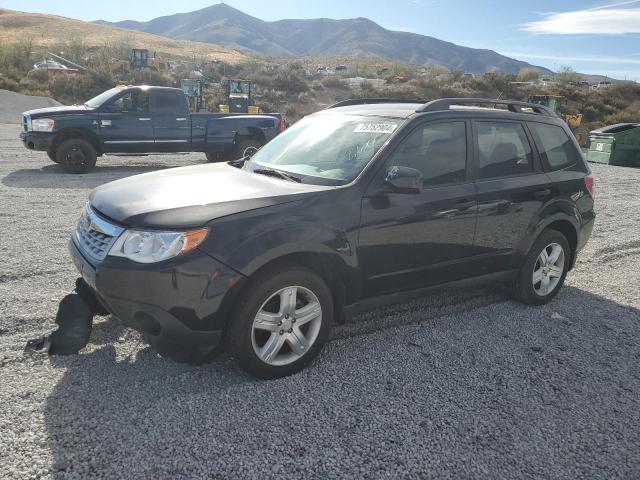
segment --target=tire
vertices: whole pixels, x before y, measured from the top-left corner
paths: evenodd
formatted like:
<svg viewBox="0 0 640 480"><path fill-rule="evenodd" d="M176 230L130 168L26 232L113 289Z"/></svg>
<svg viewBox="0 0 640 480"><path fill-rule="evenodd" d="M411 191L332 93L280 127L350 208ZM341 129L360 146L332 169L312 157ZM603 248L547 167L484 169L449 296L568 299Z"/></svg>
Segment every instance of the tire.
<svg viewBox="0 0 640 480"><path fill-rule="evenodd" d="M540 305L548 303L555 297L564 283L573 253L565 236L558 231L549 229L542 232L531 248L524 261L512 289L513 297L524 304L533 305ZM545 265L542 256L543 249L547 255L549 263ZM562 249L559 253L557 248ZM551 263L555 257L555 262Z"/></svg>
<svg viewBox="0 0 640 480"><path fill-rule="evenodd" d="M234 147L233 154L233 160L241 158L247 156L251 157L263 146L262 143L252 138L242 138L238 140Z"/></svg>
<svg viewBox="0 0 640 480"><path fill-rule="evenodd" d="M333 299L330 291L325 282L315 273L299 266L286 264L263 271L251 280L247 287L246 294L239 303L228 332L228 344L233 355L244 370L259 379L269 379L287 376L302 370L319 354L330 332L333 321ZM296 304L283 304L283 299L291 298L292 293L295 293Z"/></svg>
<svg viewBox="0 0 640 480"><path fill-rule="evenodd" d="M583 125L581 125L574 130L573 133L580 147L584 148L588 147L589 143L589 131L587 127Z"/></svg>
<svg viewBox="0 0 640 480"><path fill-rule="evenodd" d="M59 163L58 162L55 149L51 148L47 150L47 155L49 159L55 163Z"/></svg>
<svg viewBox="0 0 640 480"><path fill-rule="evenodd" d="M80 138L73 138L64 141L57 147L56 152L57 163L67 172L77 174L87 173L92 170L96 163L97 155L95 148L88 142Z"/></svg>

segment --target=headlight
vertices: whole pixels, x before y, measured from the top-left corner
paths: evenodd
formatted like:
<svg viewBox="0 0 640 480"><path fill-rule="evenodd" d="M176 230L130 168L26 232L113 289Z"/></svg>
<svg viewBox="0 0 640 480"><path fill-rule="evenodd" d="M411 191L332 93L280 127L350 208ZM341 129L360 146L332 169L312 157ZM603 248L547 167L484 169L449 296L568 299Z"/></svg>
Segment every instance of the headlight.
<svg viewBox="0 0 640 480"><path fill-rule="evenodd" d="M34 131L47 132L51 132L54 127L54 119L39 118L41 119L33 119L31 123L33 132Z"/></svg>
<svg viewBox="0 0 640 480"><path fill-rule="evenodd" d="M205 228L179 232L165 231L167 232L157 231L126 230L116 241L110 250L108 255L124 257L139 263L152 263L162 261L193 250L206 238L209 231Z"/></svg>

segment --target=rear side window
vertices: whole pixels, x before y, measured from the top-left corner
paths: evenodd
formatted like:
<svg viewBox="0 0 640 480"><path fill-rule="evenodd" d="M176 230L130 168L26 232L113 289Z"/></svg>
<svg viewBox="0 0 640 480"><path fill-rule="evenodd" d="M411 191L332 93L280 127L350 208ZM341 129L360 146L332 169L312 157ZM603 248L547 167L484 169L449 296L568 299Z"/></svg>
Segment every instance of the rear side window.
<svg viewBox="0 0 640 480"><path fill-rule="evenodd" d="M526 174L533 171L533 158L531 146L522 125L518 123L506 122L477 122L477 145L479 156L479 178L489 178L510 176Z"/></svg>
<svg viewBox="0 0 640 480"><path fill-rule="evenodd" d="M557 126L530 122L529 127L533 135L541 157L545 170L550 171L562 169L577 163L577 158L574 144L563 128Z"/></svg>
<svg viewBox="0 0 640 480"><path fill-rule="evenodd" d="M388 165L409 167L422 172L425 186L431 186L462 182L466 179L466 130L464 122L452 122L450 123L429 123L418 127L405 139L401 143L391 156Z"/></svg>
<svg viewBox="0 0 640 480"><path fill-rule="evenodd" d="M183 109L182 102L182 97L179 92L159 90L151 91L151 97L150 101L151 105L151 110L153 113L168 114L177 114L182 113Z"/></svg>

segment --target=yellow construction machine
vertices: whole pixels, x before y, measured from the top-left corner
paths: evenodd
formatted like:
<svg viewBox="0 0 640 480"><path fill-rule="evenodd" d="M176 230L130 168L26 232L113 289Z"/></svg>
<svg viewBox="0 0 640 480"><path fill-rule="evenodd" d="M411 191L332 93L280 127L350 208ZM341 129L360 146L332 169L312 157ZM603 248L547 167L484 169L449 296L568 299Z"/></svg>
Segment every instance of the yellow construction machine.
<svg viewBox="0 0 640 480"><path fill-rule="evenodd" d="M527 102L545 106L555 112L567 123L581 147L586 147L588 144L589 132L589 128L582 123L583 117L582 113L571 114L563 113L565 105L566 107L565 97L554 95L532 95L528 97Z"/></svg>
<svg viewBox="0 0 640 480"><path fill-rule="evenodd" d="M229 80L227 83L227 104L220 105L219 108L220 112L227 113L242 113L257 114L261 113L260 108L254 104L251 92L251 81L247 80Z"/></svg>

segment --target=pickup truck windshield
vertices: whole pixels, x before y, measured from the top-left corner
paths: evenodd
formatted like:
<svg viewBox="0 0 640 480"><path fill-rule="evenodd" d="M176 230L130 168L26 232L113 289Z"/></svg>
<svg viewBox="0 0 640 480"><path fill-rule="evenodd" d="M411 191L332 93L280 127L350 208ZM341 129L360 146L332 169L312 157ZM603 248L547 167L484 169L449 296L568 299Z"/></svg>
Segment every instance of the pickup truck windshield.
<svg viewBox="0 0 640 480"><path fill-rule="evenodd" d="M294 175L306 183L329 185L343 185L355 179L393 132L401 126L402 119L350 115L337 113L333 114L321 113L306 117L278 136L258 151L244 167L251 170L273 169Z"/></svg>
<svg viewBox="0 0 640 480"><path fill-rule="evenodd" d="M99 107L114 96L122 92L122 88L112 88L89 100L84 105L90 108L97 108Z"/></svg>

